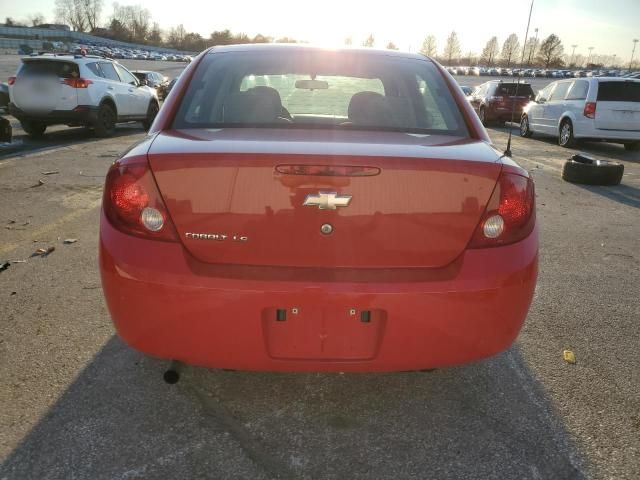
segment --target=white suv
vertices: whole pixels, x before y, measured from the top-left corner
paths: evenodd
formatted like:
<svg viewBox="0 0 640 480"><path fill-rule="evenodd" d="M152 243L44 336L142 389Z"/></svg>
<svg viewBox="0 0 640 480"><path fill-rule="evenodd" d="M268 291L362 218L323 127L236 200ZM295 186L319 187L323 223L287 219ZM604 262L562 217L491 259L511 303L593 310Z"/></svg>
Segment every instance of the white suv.
<svg viewBox="0 0 640 480"><path fill-rule="evenodd" d="M640 79L598 77L567 80L554 82L539 92L534 101L526 106L521 118L520 135L528 138L534 133L546 134L558 137L558 142L561 146L573 147L578 139L586 139L603 140L614 143L623 143L626 149L632 151L640 151Z"/></svg>
<svg viewBox="0 0 640 480"><path fill-rule="evenodd" d="M159 109L159 105L156 90L144 85L124 67L116 62L102 57L74 55L39 55L23 58L15 77L9 77L10 113L20 121L25 132L32 136L41 136L49 125L64 124L71 126L82 125L92 127L98 137L112 136L117 122L132 121L142 121L145 129L149 128Z"/></svg>

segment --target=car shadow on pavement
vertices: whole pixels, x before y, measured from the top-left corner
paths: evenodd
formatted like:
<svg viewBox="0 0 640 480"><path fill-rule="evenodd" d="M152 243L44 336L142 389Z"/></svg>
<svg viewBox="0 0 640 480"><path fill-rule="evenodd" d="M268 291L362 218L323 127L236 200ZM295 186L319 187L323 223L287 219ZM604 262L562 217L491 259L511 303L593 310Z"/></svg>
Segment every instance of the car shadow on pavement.
<svg viewBox="0 0 640 480"><path fill-rule="evenodd" d="M639 188L621 183L620 185L614 186L596 186L577 184L575 185L591 192L602 196L622 204L635 208L640 208L640 188ZM624 183L624 175L622 181Z"/></svg>
<svg viewBox="0 0 640 480"><path fill-rule="evenodd" d="M81 127L73 127L69 128L65 127L58 130L48 131L40 138L35 139L23 134L14 135L12 142L7 144L3 144L0 148L0 156L5 157L27 153L31 153L35 151L78 144L91 143L101 139L96 137L92 129ZM144 134L145 132L140 123L136 122L130 122L132 123L120 124L116 127L115 134L109 138L113 138Z"/></svg>
<svg viewBox="0 0 640 480"><path fill-rule="evenodd" d="M187 366L178 385L165 385L160 375L168 362L147 358L126 347L119 339L113 336L1 465L0 479L240 478L381 478L496 479L585 478L584 466L554 410L515 346L503 355L472 365L434 371L386 374L284 374L215 371Z"/></svg>

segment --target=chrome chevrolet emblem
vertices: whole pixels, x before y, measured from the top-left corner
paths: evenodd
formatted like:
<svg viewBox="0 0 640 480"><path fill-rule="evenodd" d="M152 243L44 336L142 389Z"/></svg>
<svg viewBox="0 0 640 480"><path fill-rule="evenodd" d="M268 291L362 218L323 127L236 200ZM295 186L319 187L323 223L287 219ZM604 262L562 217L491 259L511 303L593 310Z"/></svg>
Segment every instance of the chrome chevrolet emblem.
<svg viewBox="0 0 640 480"><path fill-rule="evenodd" d="M330 209L334 210L338 207L345 207L349 205L352 198L352 195L338 195L337 192L320 192L317 194L311 194L307 195L303 204L305 206L316 206L320 209Z"/></svg>

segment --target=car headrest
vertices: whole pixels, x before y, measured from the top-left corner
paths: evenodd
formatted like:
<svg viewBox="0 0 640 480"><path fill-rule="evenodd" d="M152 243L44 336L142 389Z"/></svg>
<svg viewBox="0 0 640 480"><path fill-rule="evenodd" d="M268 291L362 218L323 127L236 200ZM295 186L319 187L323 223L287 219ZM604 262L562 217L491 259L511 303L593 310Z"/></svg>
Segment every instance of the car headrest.
<svg viewBox="0 0 640 480"><path fill-rule="evenodd" d="M390 106L386 97L378 93L369 91L364 91L353 94L348 107L348 117L355 125L388 126L393 125L394 121Z"/></svg>
<svg viewBox="0 0 640 480"><path fill-rule="evenodd" d="M279 94L276 90L270 87L255 87L246 91L232 94L228 97L224 103L223 109L224 121L230 123L268 123L276 121L282 110L282 106Z"/></svg>

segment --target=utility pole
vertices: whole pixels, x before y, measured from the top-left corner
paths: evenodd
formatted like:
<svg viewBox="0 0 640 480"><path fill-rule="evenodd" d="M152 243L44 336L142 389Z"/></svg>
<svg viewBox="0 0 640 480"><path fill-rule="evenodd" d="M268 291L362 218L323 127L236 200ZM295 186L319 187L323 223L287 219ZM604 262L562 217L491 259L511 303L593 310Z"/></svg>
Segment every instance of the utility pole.
<svg viewBox="0 0 640 480"><path fill-rule="evenodd" d="M586 63L586 67L588 68L591 58L592 52L594 48L595 47L588 47L589 52L589 56L587 61Z"/></svg>
<svg viewBox="0 0 640 480"><path fill-rule="evenodd" d="M632 51L631 58L629 66L629 72L633 71L632 70L633 59L634 57L636 46L639 40L640 39L633 39L634 46Z"/></svg>
<svg viewBox="0 0 640 480"><path fill-rule="evenodd" d="M535 50L537 46L538 36L538 28L535 28L535 39L531 49L530 52L528 60L528 65L531 66L531 63L532 57L535 58Z"/></svg>
<svg viewBox="0 0 640 480"><path fill-rule="evenodd" d="M616 56L618 55L614 54L613 55L612 64L612 68L617 68L615 67L616 65Z"/></svg>
<svg viewBox="0 0 640 480"><path fill-rule="evenodd" d="M577 44L573 44L575 45L572 45L572 54L571 58L570 65L574 65L575 51L578 45Z"/></svg>

